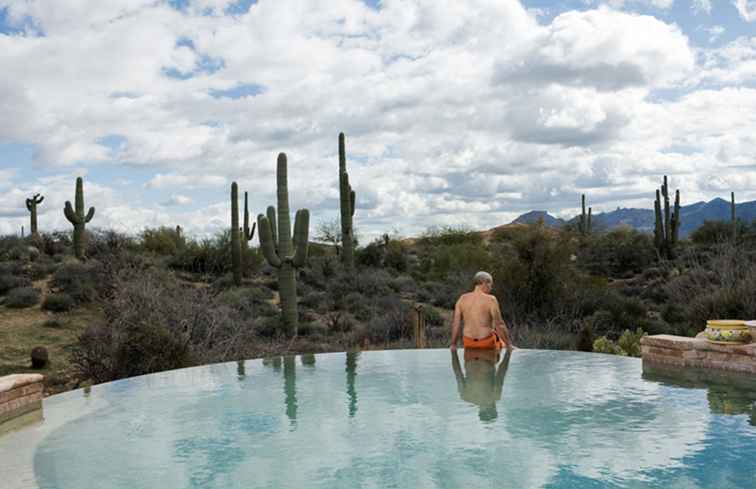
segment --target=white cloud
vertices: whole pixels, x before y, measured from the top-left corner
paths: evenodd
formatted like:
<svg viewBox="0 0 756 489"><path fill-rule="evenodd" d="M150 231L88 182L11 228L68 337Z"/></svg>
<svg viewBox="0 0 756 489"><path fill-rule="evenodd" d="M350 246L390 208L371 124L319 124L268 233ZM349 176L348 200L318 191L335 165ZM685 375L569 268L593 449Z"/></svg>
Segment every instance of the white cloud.
<svg viewBox="0 0 756 489"><path fill-rule="evenodd" d="M192 203L192 199L189 197L181 195L172 195L169 199L160 205L166 206L170 206L187 205Z"/></svg>
<svg viewBox="0 0 756 489"><path fill-rule="evenodd" d="M585 188L609 207L632 202L648 207L652 201L638 196L655 188L659 173L672 170L689 183L685 195L710 196L697 176L727 173L753 154L745 129L754 92L739 86L753 80L754 41L744 38L719 49L694 50L678 25L655 17L618 11L608 7L562 13L547 23L516 1L386 0L378 12L355 0L260 1L244 15L223 16L228 0L193 1L183 12L157 2L75 0L68 2L27 1L8 3L11 21L30 16L44 36L0 36L0 70L15 75L0 80L0 105L13 124L0 124L0 140L35 145L35 163L49 171L82 174L90 167L136 168L148 175L144 193L160 189L164 204L173 196L217 195L206 209L184 213L181 205L157 205L115 181L92 181L107 194L97 195L98 223L138 230L152 222L210 233L227 226L228 184L234 180L250 193L250 204L256 212L275 202L275 160L281 150L289 155L289 185L292 208L310 207L317 219L337 215L336 140L339 131L346 132L350 175L358 196L357 226L366 237L394 228L411 235L431 224L462 222L478 227L494 226L532 208L561 212L574 207ZM255 96L215 98L212 94L252 85L263 87ZM58 185L40 180L16 181L5 185L24 194L32 187ZM678 91L686 96L659 98L658 94ZM682 145L691 149L685 154L669 150Z"/></svg>
<svg viewBox="0 0 756 489"><path fill-rule="evenodd" d="M756 1L752 0L735 0L734 4L740 15L746 22L752 22L756 20Z"/></svg>
<svg viewBox="0 0 756 489"><path fill-rule="evenodd" d="M211 187L220 187L226 185L226 178L218 175L190 175L168 174L162 174L158 173L149 181L145 184L145 188L151 189L180 188L193 189Z"/></svg>

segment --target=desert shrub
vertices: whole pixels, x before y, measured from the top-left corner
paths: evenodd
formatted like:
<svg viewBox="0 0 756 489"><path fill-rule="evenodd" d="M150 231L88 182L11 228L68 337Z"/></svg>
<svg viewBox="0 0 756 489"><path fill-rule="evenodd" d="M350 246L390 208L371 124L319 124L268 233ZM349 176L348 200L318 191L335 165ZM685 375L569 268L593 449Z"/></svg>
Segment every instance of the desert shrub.
<svg viewBox="0 0 756 489"><path fill-rule="evenodd" d="M75 262L71 262L61 265L55 273L51 282L51 286L56 289L67 294L78 304L90 303L98 297L98 288L102 285L98 278L98 266L94 264L86 264Z"/></svg>
<svg viewBox="0 0 756 489"><path fill-rule="evenodd" d="M19 250L26 246L26 242L25 239L15 236L8 235L6 236L0 236L0 261L15 259L12 257L17 254Z"/></svg>
<svg viewBox="0 0 756 489"><path fill-rule="evenodd" d="M641 357L641 352L640 339L647 334L642 329L638 328L634 332L630 330L625 330L616 342L603 336L595 340L593 347L593 351L599 353L605 353L626 356Z"/></svg>
<svg viewBox="0 0 756 489"><path fill-rule="evenodd" d="M715 249L713 257L708 263L692 262L687 264L685 272L672 278L665 288L669 298L669 303L677 305L681 309L672 317L678 325L686 324L689 335L703 329L707 319L735 319L756 317L756 277L756 260L742 253L742 249L732 246L723 246Z"/></svg>
<svg viewBox="0 0 756 489"><path fill-rule="evenodd" d="M113 230L104 230L97 228L87 228L86 233L85 244L86 248L85 253L87 258L92 259L101 259L106 256L121 253L128 250L134 250L136 247L134 240L122 233L117 232Z"/></svg>
<svg viewBox="0 0 756 489"><path fill-rule="evenodd" d="M11 308L27 308L36 305L40 300L40 292L38 289L31 287L19 287L9 291L6 297L5 306Z"/></svg>
<svg viewBox="0 0 756 489"><path fill-rule="evenodd" d="M172 268L189 272L203 274L222 275L231 271L230 231L226 230L217 234L211 239L206 238L200 241L189 241L171 257L168 265Z"/></svg>
<svg viewBox="0 0 756 489"><path fill-rule="evenodd" d="M317 310L325 312L325 308L328 303L328 295L324 292L314 290L308 293L300 295L300 304L306 307Z"/></svg>
<svg viewBox="0 0 756 489"><path fill-rule="evenodd" d="M27 278L22 276L18 276L7 274L2 274L0 277L0 295L5 295L11 290L23 287L28 287L32 285L31 281Z"/></svg>
<svg viewBox="0 0 756 489"><path fill-rule="evenodd" d="M694 243L700 245L710 245L732 241L732 223L728 221L714 221L706 220L703 224L693 231L690 236L690 240ZM748 227L743 221L739 220L737 222L738 235L740 236L747 232Z"/></svg>
<svg viewBox="0 0 756 489"><path fill-rule="evenodd" d="M32 280L41 280L45 278L56 270L56 265L48 262L37 262L32 264L27 270L26 275Z"/></svg>
<svg viewBox="0 0 756 489"><path fill-rule="evenodd" d="M420 272L435 280L443 280L451 274L465 274L471 276L478 271L492 269L493 259L481 243L464 242L455 244L441 245L431 249L421 258Z"/></svg>
<svg viewBox="0 0 756 489"><path fill-rule="evenodd" d="M410 326L409 315L410 311L409 306L405 304L399 299L395 297L383 297L378 300L377 308L381 312L375 315L370 319L367 329L368 338L374 343L381 343L386 344L390 342L410 337Z"/></svg>
<svg viewBox="0 0 756 489"><path fill-rule="evenodd" d="M158 228L150 228L143 230L139 237L140 241L140 245L143 250L161 255L173 255L187 243L183 235L178 234L175 229L163 226Z"/></svg>
<svg viewBox="0 0 756 489"><path fill-rule="evenodd" d="M575 344L575 335L572 327L564 326L567 321L563 318L555 317L549 320L533 323L526 321L515 323L510 323L510 335L514 345L521 348L564 350L569 350L574 348Z"/></svg>
<svg viewBox="0 0 756 489"><path fill-rule="evenodd" d="M24 264L16 261L7 261L5 262L0 262L0 276L6 275L10 275L19 276L24 275Z"/></svg>
<svg viewBox="0 0 756 489"><path fill-rule="evenodd" d="M398 241L389 241L388 245L385 248L385 253L383 261L383 266L387 268L391 268L399 272L403 272L407 270L408 266L407 252L404 246Z"/></svg>
<svg viewBox="0 0 756 489"><path fill-rule="evenodd" d="M49 256L62 255L65 253L66 249L70 248L72 244L70 234L71 233L58 231L59 232L45 233L41 233L37 241L38 247L41 252Z"/></svg>
<svg viewBox="0 0 756 489"><path fill-rule="evenodd" d="M586 323L581 328L578 333L576 340L576 350L586 352L592 352L593 350L594 337L592 328L591 328L590 324Z"/></svg>
<svg viewBox="0 0 756 489"><path fill-rule="evenodd" d="M370 267L370 268L383 266L384 246L382 242L377 240L372 242L363 248L357 249L355 253L355 262L362 267Z"/></svg>
<svg viewBox="0 0 756 489"><path fill-rule="evenodd" d="M653 238L647 234L628 228L620 228L601 235L592 235L579 250L577 256L579 266L592 274L615 277L626 277L641 272L657 260L656 250L653 245Z"/></svg>
<svg viewBox="0 0 756 489"><path fill-rule="evenodd" d="M350 292L344 296L341 304L341 308L351 313L355 317L360 320L367 320L373 315L373 311L371 307L371 301L359 292ZM377 311L379 315L382 311Z"/></svg>
<svg viewBox="0 0 756 489"><path fill-rule="evenodd" d="M103 308L106 320L105 324L88 326L72 350L72 361L81 376L99 382L194 365L242 358L253 339L255 329L249 318L230 307L213 300L210 291L181 286L170 274L154 270L143 271L132 268L119 270L113 280L116 285L109 296L103 298Z"/></svg>
<svg viewBox="0 0 756 489"><path fill-rule="evenodd" d="M435 327L444 326L446 321L439 311L434 307L424 307L424 313L426 324L430 327Z"/></svg>
<svg viewBox="0 0 756 489"><path fill-rule="evenodd" d="M564 298L575 285L576 277L570 261L573 245L560 234L541 226L528 226L511 236L511 240L495 252L496 264L493 271L494 281L494 293L502 304L507 304L512 312L522 316L532 316L542 318L556 317L562 307Z"/></svg>
<svg viewBox="0 0 756 489"><path fill-rule="evenodd" d="M462 226L443 226L441 227L432 227L427 229L418 240L418 244L425 247L434 248L440 246L456 245L461 244L482 245L482 238L481 234L466 227Z"/></svg>
<svg viewBox="0 0 756 489"><path fill-rule="evenodd" d="M48 294L42 304L42 309L54 312L65 312L69 311L75 307L75 301L71 296L65 293Z"/></svg>
<svg viewBox="0 0 756 489"><path fill-rule="evenodd" d="M609 339L605 336L601 336L594 341L592 349L596 353L602 353L618 355L622 355L623 353L621 348L613 341Z"/></svg>
<svg viewBox="0 0 756 489"><path fill-rule="evenodd" d="M613 291L604 296L600 309L590 317L591 321L591 325L594 331L601 334L617 334L626 329L634 329L645 324L647 317L647 311L642 301L634 298L626 298Z"/></svg>
<svg viewBox="0 0 756 489"><path fill-rule="evenodd" d="M406 293L415 292L417 289L417 284L411 276L407 275L401 275L396 277L391 281L390 286L393 291L400 293Z"/></svg>

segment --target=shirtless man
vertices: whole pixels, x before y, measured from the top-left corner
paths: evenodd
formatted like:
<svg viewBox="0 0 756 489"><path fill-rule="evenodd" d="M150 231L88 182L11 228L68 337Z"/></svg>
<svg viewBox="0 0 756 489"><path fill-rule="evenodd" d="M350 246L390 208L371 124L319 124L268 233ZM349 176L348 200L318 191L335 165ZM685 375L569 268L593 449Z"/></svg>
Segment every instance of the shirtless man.
<svg viewBox="0 0 756 489"><path fill-rule="evenodd" d="M455 306L452 327L452 337L450 349L455 352L460 334L461 322L464 321L464 334L463 343L465 349L487 349L498 350L504 347L510 352L513 347L507 325L503 319L496 297L490 294L493 284L493 278L489 273L480 271L474 277L475 287L473 291L462 295L458 300Z"/></svg>

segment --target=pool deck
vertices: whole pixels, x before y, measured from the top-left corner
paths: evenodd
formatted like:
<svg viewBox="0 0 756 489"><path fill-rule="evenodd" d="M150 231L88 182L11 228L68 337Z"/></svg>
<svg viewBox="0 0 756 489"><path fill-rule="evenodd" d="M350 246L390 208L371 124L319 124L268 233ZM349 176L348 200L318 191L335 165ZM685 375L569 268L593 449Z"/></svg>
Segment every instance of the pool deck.
<svg viewBox="0 0 756 489"><path fill-rule="evenodd" d="M37 414L41 413L44 385L44 377L39 374L14 374L0 377L0 433L14 429L23 421L32 421L38 418Z"/></svg>
<svg viewBox="0 0 756 489"><path fill-rule="evenodd" d="M654 335L641 338L642 359L644 363L654 363L686 368L690 367L695 368L713 369L751 374L756 374L756 343L733 345L714 344L702 338L693 338L668 335Z"/></svg>

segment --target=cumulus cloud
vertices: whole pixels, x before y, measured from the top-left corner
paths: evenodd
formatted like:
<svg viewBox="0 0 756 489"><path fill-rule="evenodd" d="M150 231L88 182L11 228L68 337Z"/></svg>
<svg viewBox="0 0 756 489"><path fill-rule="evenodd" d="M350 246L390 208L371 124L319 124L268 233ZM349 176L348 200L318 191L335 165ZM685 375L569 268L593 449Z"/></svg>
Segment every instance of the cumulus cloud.
<svg viewBox="0 0 756 489"><path fill-rule="evenodd" d="M189 197L181 195L172 195L169 199L160 205L168 207L170 206L187 205L192 203L192 199Z"/></svg>
<svg viewBox="0 0 756 489"><path fill-rule="evenodd" d="M734 4L740 15L746 22L753 22L756 18L756 1L752 0L735 0Z"/></svg>
<svg viewBox="0 0 756 489"><path fill-rule="evenodd" d="M0 69L15 76L0 78L0 105L12 124L0 125L0 140L33 145L35 164L49 172L71 175L96 167L102 176L110 167L147 173L144 195L162 191L157 204L142 195L124 195L124 186L101 176L87 183L98 200L98 223L136 229L149 225L181 223L188 232L212 233L227 226L227 185L233 180L249 191L254 213L275 202L275 163L278 152L288 153L291 208L307 207L323 219L338 215L337 133L346 132L350 175L358 196L357 226L368 237L395 228L410 235L431 224L466 223L477 228L497 225L535 207L565 214L577 208L579 194L587 189L608 208L632 203L649 207L659 175L666 170L687 183L686 196L710 196L697 178L702 174L727 175L753 155L746 133L755 94L741 85L753 81L754 39L743 38L719 49L695 49L677 24L651 16L628 13L605 6L583 11L566 11L547 21L515 0L442 0L384 1L378 11L357 0L260 0L246 12L230 12L235 4L225 0L192 0L179 10L163 2L126 0L58 2L0 0L10 22L31 28L19 35L0 35ZM196 189L212 196L204 209L184 213L177 197L189 195L197 206ZM33 187L57 186L59 182L17 178L5 187L17 189L19 198ZM59 194L72 193L69 180ZM687 154L669 150L689 146ZM7 230L21 221L7 220ZM57 217L50 224L66 227ZM668 9L670 0L656 5Z"/></svg>

